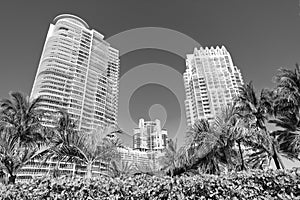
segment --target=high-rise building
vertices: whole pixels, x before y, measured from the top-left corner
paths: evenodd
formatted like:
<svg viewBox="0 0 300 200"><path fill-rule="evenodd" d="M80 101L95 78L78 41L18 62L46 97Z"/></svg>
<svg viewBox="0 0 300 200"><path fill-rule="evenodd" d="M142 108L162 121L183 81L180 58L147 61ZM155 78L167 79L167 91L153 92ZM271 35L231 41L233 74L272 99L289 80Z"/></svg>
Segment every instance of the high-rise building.
<svg viewBox="0 0 300 200"><path fill-rule="evenodd" d="M119 54L117 49L112 48L109 43L104 40L104 36L98 32L90 28L88 24L83 20L76 16L67 14L63 14L56 17L49 28L31 93L31 98L42 97L41 108L47 111L48 115L43 121L44 126L55 126L57 122L54 117L59 109L66 109L70 114L72 119L78 121L78 128L86 133L101 128L110 124L116 124L118 97ZM54 168L57 164L56 160L51 159L44 163L39 160L33 160L23 167L18 174L18 181L27 180L37 176L41 176L53 172ZM59 171L65 174L75 174L84 175L86 171L86 166L69 163L61 162L58 167ZM103 167L99 167L102 162L98 162L98 166L92 166L99 171L94 170L94 174L99 174Z"/></svg>
<svg viewBox="0 0 300 200"><path fill-rule="evenodd" d="M232 104L234 98L238 95L239 91L238 86L244 84L240 70L234 65L230 54L223 45L220 49L218 46L215 48L204 48L196 49L195 47L193 54L188 54L186 61L186 70L183 75L186 95L185 106L186 109L187 125L191 125L198 119L208 119L209 121L215 118L225 106Z"/></svg>
<svg viewBox="0 0 300 200"><path fill-rule="evenodd" d="M139 127L134 129L133 142L133 148L134 150L147 151L153 151L162 150L166 147L168 134L167 136L167 130L161 128L160 120L156 119L155 121L145 121L144 119L140 119L139 122Z"/></svg>
<svg viewBox="0 0 300 200"><path fill-rule="evenodd" d="M104 40L104 36L98 32L90 28L88 24L83 20L76 16L68 14L63 14L56 17L49 28L31 93L31 98L35 98L41 96L43 100L41 107L49 112L49 118L44 120L44 125L53 126L55 122L50 116L60 108L66 109L73 119L78 121L78 128L85 132L90 132L91 130L100 128L108 124L115 124L117 117L118 91L119 59L119 51L111 47L109 43Z"/></svg>

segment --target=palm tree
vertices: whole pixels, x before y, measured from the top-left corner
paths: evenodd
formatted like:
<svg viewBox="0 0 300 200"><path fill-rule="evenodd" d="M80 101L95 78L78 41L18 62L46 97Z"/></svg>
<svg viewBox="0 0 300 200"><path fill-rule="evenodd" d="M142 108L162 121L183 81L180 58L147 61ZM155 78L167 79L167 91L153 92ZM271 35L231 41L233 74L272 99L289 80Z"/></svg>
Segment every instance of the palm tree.
<svg viewBox="0 0 300 200"><path fill-rule="evenodd" d="M60 159L60 161L70 162L74 162L78 164L83 164L87 166L87 172L86 177L91 179L92 175L92 166L97 162L104 162L108 163L114 160L119 160L119 154L116 147L112 141L103 137L103 135L107 135L108 127L106 128L100 131L93 131L92 133L88 133L72 132L74 133L67 132L66 139L67 142L63 143L55 148L54 147L54 152Z"/></svg>
<svg viewBox="0 0 300 200"><path fill-rule="evenodd" d="M16 175L19 170L28 162L36 158L40 158L45 155L48 151L50 147L43 145L27 146L23 146L21 140L22 139L15 139L14 134L11 133L11 129L6 129L5 131L1 133L0 138L0 169L6 173L9 177L8 183L14 184L16 179Z"/></svg>
<svg viewBox="0 0 300 200"><path fill-rule="evenodd" d="M170 138L166 147L163 151L163 155L159 158L159 162L162 167L162 170L166 172L166 173L170 173L171 176L173 176L176 169L176 168L180 168L179 161L178 163L179 156L179 152L177 146L177 139L175 142L171 139Z"/></svg>
<svg viewBox="0 0 300 200"><path fill-rule="evenodd" d="M57 161L56 165L53 171L54 172L59 172L59 165L61 161L67 159L66 151L63 155L62 150L67 146L71 146L71 143L77 138L79 133L77 129L77 122L71 119L69 113L65 110L60 108L56 116L60 116L57 122L57 125L53 128L45 127L46 137L46 141L50 144L48 144L50 148L48 153L42 163L46 163L48 159L52 159Z"/></svg>
<svg viewBox="0 0 300 200"><path fill-rule="evenodd" d="M199 120L192 126L187 134L187 153L188 151L187 159L190 163L189 169L199 168L197 170L207 173L220 173L222 169L235 170L239 169L244 171L246 168L245 157L243 147L248 144L249 136L253 135L249 128L245 126L244 120L240 118L238 111L235 104L223 108L213 121L209 123L207 120Z"/></svg>
<svg viewBox="0 0 300 200"><path fill-rule="evenodd" d="M243 141L244 147L246 151L245 159L248 167L256 169L256 168L263 169L269 166L273 153L273 146L277 147L276 143L273 137L271 137L269 133L265 133L268 131L255 127L249 127L249 124L244 126L249 130L244 133ZM280 164L281 160L277 159Z"/></svg>
<svg viewBox="0 0 300 200"><path fill-rule="evenodd" d="M259 156L258 152L272 158L277 168L277 169L284 168L280 156L278 152L278 146L274 137L273 139L270 134L265 125L266 121L273 115L274 111L274 103L273 101L274 97L274 93L271 91L266 89L262 89L260 97L257 96L251 81L249 84L246 84L240 87L240 93L236 101L236 108L240 118L245 120L244 121L251 130L256 130L257 132L253 135L257 138L253 140L253 136L248 138L248 143L255 146L255 152L254 154L256 158L266 156ZM267 145L271 143L271 146Z"/></svg>
<svg viewBox="0 0 300 200"><path fill-rule="evenodd" d="M285 113L289 114L289 112L293 112L298 113L300 112L300 67L297 63L296 66L294 70L286 69L282 68L280 69L278 74L274 77L277 84L275 91L277 95L277 98L274 103L275 105L275 110L276 114L283 115L285 115Z"/></svg>
<svg viewBox="0 0 300 200"><path fill-rule="evenodd" d="M290 159L299 159L300 135L299 131L300 125L299 126L300 118L300 67L297 63L294 70L286 69L282 68L275 78L277 85L275 91L277 95L277 98L275 102L275 119L269 122L275 123L276 126L281 128L281 130L275 131L273 133L276 138L280 148L281 153L286 157Z"/></svg>
<svg viewBox="0 0 300 200"><path fill-rule="evenodd" d="M196 121L187 133L187 156L190 164L187 168L188 170L193 169L197 169L204 173L211 173L213 174L220 173L221 169L221 165L225 165L227 161L224 154L221 150L222 144L220 140L220 134L216 132L207 120L203 119Z"/></svg>
<svg viewBox="0 0 300 200"><path fill-rule="evenodd" d="M52 145L51 150L52 153L48 155L47 159L51 157L57 161L56 170L58 170L59 162L72 162L76 164L83 164L87 166L87 176L89 179L92 175L92 165L100 161L109 163L110 161L118 158L117 147L123 146L118 138L112 137L113 133L118 133L120 132L118 128L112 125L107 126L103 129L93 130L93 133L84 133L80 132L77 128L77 122L71 119L67 111L63 110L59 110L60 117L58 121L58 125L54 129L53 136L51 140L50 139Z"/></svg>
<svg viewBox="0 0 300 200"><path fill-rule="evenodd" d="M221 144L221 148L224 152L224 154L229 170L232 170L236 168L236 166L241 165L241 168L243 170L246 168L244 162L243 153L241 147L241 143L242 143L245 131L241 125L240 119L238 119L238 116L235 107L235 105L228 105L227 107L223 108L219 114L216 117L213 124L214 126L215 132L219 133L219 141L222 145ZM234 148L236 143L238 144L240 157L237 156L237 152L236 148ZM241 164L240 163L241 160Z"/></svg>
<svg viewBox="0 0 300 200"><path fill-rule="evenodd" d="M240 113L240 116L247 121L251 125L253 125L258 128L266 130L266 128L265 124L268 119L269 116L273 113L272 100L272 91L266 89L262 89L260 97L257 97L255 90L252 84L252 82L250 82L239 87L240 92L238 97L237 98L235 103L236 103L235 107L236 107L238 113Z"/></svg>
<svg viewBox="0 0 300 200"><path fill-rule="evenodd" d="M40 123L45 112L39 109L39 104L42 98L37 98L31 101L30 102L29 97L19 92L10 92L10 99L4 99L0 100L0 109L1 107L0 116L0 129L2 130L7 129L11 129L11 134L13 134L13 140L20 140L22 146L27 145L33 145L44 142L43 128Z"/></svg>
<svg viewBox="0 0 300 200"><path fill-rule="evenodd" d="M109 168L108 174L112 177L119 177L124 175L127 176L132 175L134 172L134 168L133 164L128 162L120 161L113 160Z"/></svg>
<svg viewBox="0 0 300 200"><path fill-rule="evenodd" d="M270 122L275 123L276 126L281 128L282 129L273 132L274 137L276 137L276 141L278 142L280 153L287 158L293 160L300 160L299 156L300 152L300 118L299 113L290 112L290 113L285 112L285 116L279 116L275 119Z"/></svg>

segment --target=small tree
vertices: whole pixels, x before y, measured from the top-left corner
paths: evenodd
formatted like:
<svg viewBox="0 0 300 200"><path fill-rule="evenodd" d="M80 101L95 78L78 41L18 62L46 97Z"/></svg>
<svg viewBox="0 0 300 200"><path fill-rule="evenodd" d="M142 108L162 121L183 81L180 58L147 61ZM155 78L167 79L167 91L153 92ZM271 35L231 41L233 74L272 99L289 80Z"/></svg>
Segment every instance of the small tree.
<svg viewBox="0 0 300 200"><path fill-rule="evenodd" d="M113 142L108 139L102 136L107 134L108 127L104 129L99 131L94 131L91 133L82 133L78 132L68 133L67 138L68 143L63 143L55 148L53 150L55 155L60 158L60 161L73 162L79 164L83 164L87 166L87 170L86 177L91 179L92 175L92 166L97 162L104 162L109 163L110 161L119 159L119 154L116 147Z"/></svg>
<svg viewBox="0 0 300 200"><path fill-rule="evenodd" d="M171 139L170 138L166 147L163 151L163 154L160 158L159 156L159 163L162 167L162 169L165 173L169 173L172 177L173 176L176 170L182 167L182 163L186 162L182 160L185 158L182 155L181 157L181 153L184 153L179 149L177 147L177 139L175 142Z"/></svg>
<svg viewBox="0 0 300 200"><path fill-rule="evenodd" d="M133 164L128 162L120 161L113 160L110 165L108 172L108 175L112 177L119 177L123 175L127 176L132 175L133 175L134 171L134 169Z"/></svg>

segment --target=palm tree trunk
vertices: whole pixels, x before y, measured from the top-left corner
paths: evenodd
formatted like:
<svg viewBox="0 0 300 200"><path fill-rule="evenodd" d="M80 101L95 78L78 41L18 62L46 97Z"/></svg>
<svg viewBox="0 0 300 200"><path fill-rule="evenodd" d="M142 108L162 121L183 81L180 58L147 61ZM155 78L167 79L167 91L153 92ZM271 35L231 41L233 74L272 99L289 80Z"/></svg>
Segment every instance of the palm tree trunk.
<svg viewBox="0 0 300 200"><path fill-rule="evenodd" d="M92 162L88 162L87 165L87 172L86 177L87 179L91 179L92 177Z"/></svg>
<svg viewBox="0 0 300 200"><path fill-rule="evenodd" d="M281 159L279 154L277 154L277 157L280 164L283 170L284 168L285 170L285 167L283 163L282 159Z"/></svg>
<svg viewBox="0 0 300 200"><path fill-rule="evenodd" d="M239 151L241 158L241 163L242 161L241 165L241 169L242 171L246 169L245 166L243 156L243 152L242 151L240 142L238 142Z"/></svg>
<svg viewBox="0 0 300 200"><path fill-rule="evenodd" d="M278 162L277 157L275 153L274 154L272 157L274 161L276 168L277 169L281 169L279 161Z"/></svg>
<svg viewBox="0 0 300 200"><path fill-rule="evenodd" d="M277 169L285 169L285 167L281 159L279 154L278 153L276 148L274 144L272 145L273 147L273 152L274 152L272 157L274 161L275 165Z"/></svg>

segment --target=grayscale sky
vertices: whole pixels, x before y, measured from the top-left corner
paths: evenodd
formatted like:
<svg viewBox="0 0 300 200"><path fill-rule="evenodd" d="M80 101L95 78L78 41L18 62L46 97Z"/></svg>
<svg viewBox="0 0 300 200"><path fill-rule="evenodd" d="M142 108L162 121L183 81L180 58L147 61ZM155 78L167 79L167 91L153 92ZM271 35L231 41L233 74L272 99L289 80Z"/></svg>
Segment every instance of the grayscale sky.
<svg viewBox="0 0 300 200"><path fill-rule="evenodd" d="M126 30L143 27L161 27L171 29L182 33L192 38L203 46L225 45L232 56L234 64L240 68L246 82L253 80L255 87L259 90L265 87L273 87L272 78L280 67L293 68L296 62L300 62L300 9L298 0L253 0L249 1L233 0L142 0L108 0L88 1L60 0L42 1L38 0L24 1L11 1L1 1L0 8L0 23L1 27L0 36L0 65L1 69L0 78L0 97L7 97L10 91L21 91L30 94L31 89L48 28L55 16L64 13L74 14L82 18L94 29L100 32L107 38ZM158 84L153 83L140 86L133 94L129 101L130 117L136 122L141 117L148 118L160 118L164 123L172 138L178 128L181 115L184 115L178 107L180 99L176 99L171 90ZM154 49L141 49L126 54L121 57L120 77L135 66L150 63L159 63L170 66L178 72L183 73L185 66L185 60L172 52ZM126 126L126 119L119 118L118 122L124 125L127 132L132 132L132 125ZM124 93L127 86L120 86ZM179 96L184 97L184 91L182 90ZM191 49L185 53L190 53L194 50ZM118 43L110 45L117 47ZM120 117L124 113L119 113Z"/></svg>

